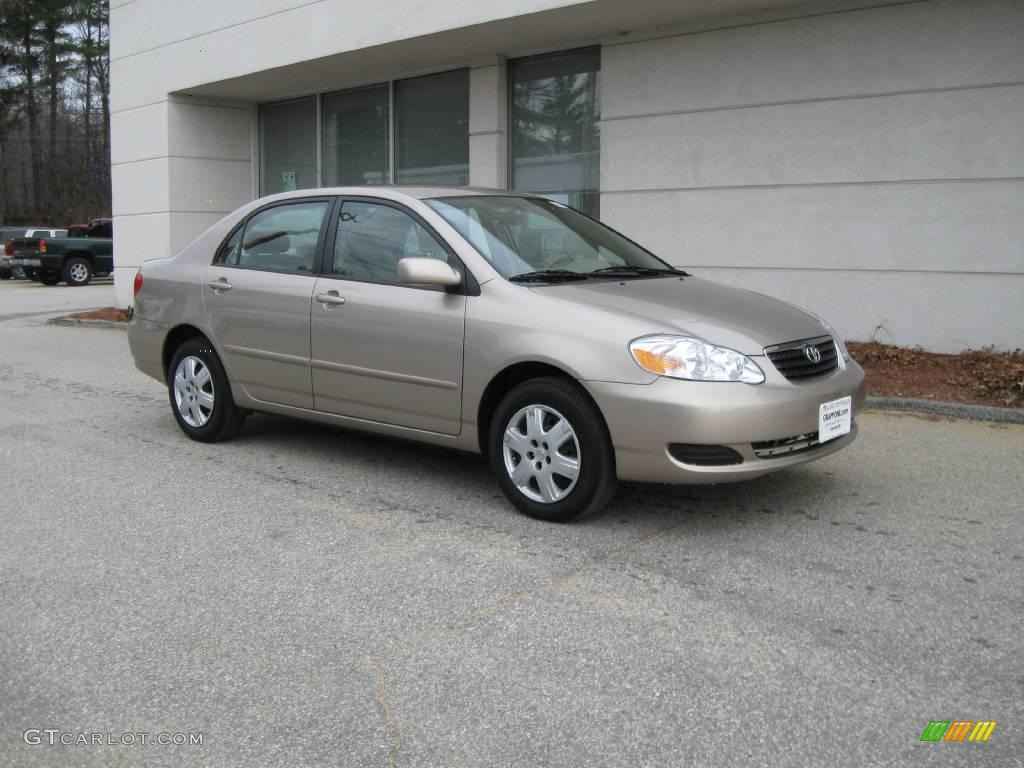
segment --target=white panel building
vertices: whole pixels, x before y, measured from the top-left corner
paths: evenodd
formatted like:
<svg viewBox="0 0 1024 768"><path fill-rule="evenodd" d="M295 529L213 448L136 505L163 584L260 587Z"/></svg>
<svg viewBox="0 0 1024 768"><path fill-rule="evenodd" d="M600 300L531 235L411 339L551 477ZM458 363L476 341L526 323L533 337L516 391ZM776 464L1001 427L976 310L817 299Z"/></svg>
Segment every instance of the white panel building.
<svg viewBox="0 0 1024 768"><path fill-rule="evenodd" d="M111 0L113 202L117 298L128 306L135 269L143 260L170 256L222 216L257 196L290 188L375 183L429 182L510 188L550 195L598 216L675 264L704 276L785 298L824 315L845 335L950 351L986 345L1024 347L1024 2L1017 0L816 0L456 0L355 2L351 0Z"/></svg>

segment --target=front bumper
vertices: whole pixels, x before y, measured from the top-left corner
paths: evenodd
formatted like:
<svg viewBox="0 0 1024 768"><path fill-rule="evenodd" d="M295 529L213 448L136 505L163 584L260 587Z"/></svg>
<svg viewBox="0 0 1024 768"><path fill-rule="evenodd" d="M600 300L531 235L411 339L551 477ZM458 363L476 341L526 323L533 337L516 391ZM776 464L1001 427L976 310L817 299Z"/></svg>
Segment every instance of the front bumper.
<svg viewBox="0 0 1024 768"><path fill-rule="evenodd" d="M11 259L10 263L12 267L30 268L49 268L53 269L61 267L62 259L58 257L20 257Z"/></svg>
<svg viewBox="0 0 1024 768"><path fill-rule="evenodd" d="M852 442L858 432L855 423L849 435L797 452L762 459L755 454L753 444L786 439L817 432L819 404L852 395L854 419L864 406L864 375L860 367L852 361L829 375L811 381L796 383L788 381L765 361L758 359L767 376L763 384L695 382L661 378L648 385L585 381L581 382L596 402L606 420L615 450L618 478L629 481L698 484L740 481L812 461L834 453ZM669 445L676 443L695 445L726 446L740 455L742 463L717 466L702 466L680 462L669 454Z"/></svg>

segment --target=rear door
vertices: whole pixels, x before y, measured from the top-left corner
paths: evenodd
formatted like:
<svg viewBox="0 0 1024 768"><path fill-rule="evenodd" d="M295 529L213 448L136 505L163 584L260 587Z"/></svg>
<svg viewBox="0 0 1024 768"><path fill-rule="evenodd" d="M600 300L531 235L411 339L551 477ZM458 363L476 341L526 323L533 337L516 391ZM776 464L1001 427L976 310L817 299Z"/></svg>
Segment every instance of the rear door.
<svg viewBox="0 0 1024 768"><path fill-rule="evenodd" d="M314 407L310 369L310 304L316 280L314 270L333 198L307 198L274 204L256 212L225 241L205 276L203 298L209 325L232 378L252 397L261 401L304 408Z"/></svg>
<svg viewBox="0 0 1024 768"><path fill-rule="evenodd" d="M439 258L466 273L449 247L409 209L394 203L370 198L346 199L336 209L324 255L323 276L315 283L311 325L311 362L316 410L383 423L453 435L460 432L463 352L466 296L462 290L400 285L397 279L397 260L409 256Z"/></svg>

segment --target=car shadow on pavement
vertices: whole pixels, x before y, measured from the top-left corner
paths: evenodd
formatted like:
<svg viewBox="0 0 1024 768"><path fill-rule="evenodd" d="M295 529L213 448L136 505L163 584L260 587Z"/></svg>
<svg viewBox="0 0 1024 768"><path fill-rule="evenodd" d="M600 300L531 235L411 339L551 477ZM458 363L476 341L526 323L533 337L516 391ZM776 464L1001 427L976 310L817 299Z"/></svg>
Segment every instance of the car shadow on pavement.
<svg viewBox="0 0 1024 768"><path fill-rule="evenodd" d="M514 515L495 485L488 460L482 456L426 444L267 414L253 414L234 443L274 457L275 464L288 455L304 466L310 461L322 465L344 467L359 473L372 473L383 494L398 502L414 488L417 500L426 495L444 499L487 499ZM824 513L821 504L833 495L844 492L844 482L825 465L806 465L743 482L713 485L673 485L622 483L610 507L578 524L601 527L642 522L644 527L678 524L706 529L743 522L765 527L785 519L818 520Z"/></svg>

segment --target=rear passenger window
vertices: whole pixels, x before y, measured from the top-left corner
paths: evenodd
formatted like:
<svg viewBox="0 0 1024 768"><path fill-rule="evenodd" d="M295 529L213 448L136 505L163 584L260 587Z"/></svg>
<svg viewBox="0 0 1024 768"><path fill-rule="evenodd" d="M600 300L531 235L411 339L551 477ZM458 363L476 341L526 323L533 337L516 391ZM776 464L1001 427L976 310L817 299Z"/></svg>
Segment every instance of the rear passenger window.
<svg viewBox="0 0 1024 768"><path fill-rule="evenodd" d="M328 208L326 201L289 204L274 207L256 214L247 223L233 263L239 266L275 270L312 272L320 229ZM231 240L224 247L231 245Z"/></svg>

